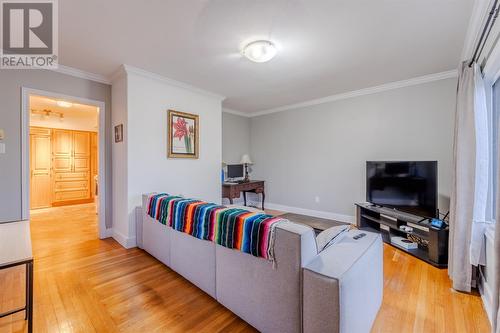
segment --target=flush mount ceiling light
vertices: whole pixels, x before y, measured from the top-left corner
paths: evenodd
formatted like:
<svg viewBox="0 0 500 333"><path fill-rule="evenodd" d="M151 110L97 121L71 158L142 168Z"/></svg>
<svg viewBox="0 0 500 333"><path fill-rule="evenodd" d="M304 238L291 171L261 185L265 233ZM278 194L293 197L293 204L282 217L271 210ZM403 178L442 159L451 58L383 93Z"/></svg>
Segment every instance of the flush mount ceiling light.
<svg viewBox="0 0 500 333"><path fill-rule="evenodd" d="M74 105L70 102L65 101L61 100L59 100L56 102L58 106L66 108L69 108L73 106Z"/></svg>
<svg viewBox="0 0 500 333"><path fill-rule="evenodd" d="M272 42L265 40L259 40L250 43L243 48L242 54L251 61L260 63L269 61L277 54L277 50L275 46Z"/></svg>

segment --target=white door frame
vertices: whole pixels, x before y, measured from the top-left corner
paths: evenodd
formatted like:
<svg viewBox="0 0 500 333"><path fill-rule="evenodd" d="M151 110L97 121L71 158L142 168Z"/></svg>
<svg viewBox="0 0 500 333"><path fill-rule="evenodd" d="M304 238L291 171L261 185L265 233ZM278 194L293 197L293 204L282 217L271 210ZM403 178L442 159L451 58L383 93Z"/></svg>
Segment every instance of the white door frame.
<svg viewBox="0 0 500 333"><path fill-rule="evenodd" d="M81 104L91 105L98 107L99 115L99 127L98 131L99 137L99 154L98 158L99 168L98 172L99 186L98 234L100 239L108 237L106 230L106 207L105 203L106 193L106 180L105 176L106 156L105 138L106 140L105 125L105 117L106 111L104 102L95 100L61 94L48 91L22 87L22 105L21 120L22 124L21 139L21 168L22 172L21 179L21 212L22 220L29 220L30 216L30 176L29 163L30 159L29 138L29 121L30 117L29 102L29 96L32 95L42 96L55 99L62 99Z"/></svg>

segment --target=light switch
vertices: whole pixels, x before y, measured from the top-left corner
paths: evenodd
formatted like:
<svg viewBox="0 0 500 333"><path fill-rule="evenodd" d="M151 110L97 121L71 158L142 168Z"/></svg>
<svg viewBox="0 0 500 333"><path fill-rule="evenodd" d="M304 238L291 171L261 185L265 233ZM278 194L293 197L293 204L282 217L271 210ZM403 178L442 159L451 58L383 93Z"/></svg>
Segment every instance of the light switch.
<svg viewBox="0 0 500 333"><path fill-rule="evenodd" d="M0 140L3 140L4 138L4 130L2 129L0 129Z"/></svg>
<svg viewBox="0 0 500 333"><path fill-rule="evenodd" d="M5 154L5 143L0 143L0 154Z"/></svg>

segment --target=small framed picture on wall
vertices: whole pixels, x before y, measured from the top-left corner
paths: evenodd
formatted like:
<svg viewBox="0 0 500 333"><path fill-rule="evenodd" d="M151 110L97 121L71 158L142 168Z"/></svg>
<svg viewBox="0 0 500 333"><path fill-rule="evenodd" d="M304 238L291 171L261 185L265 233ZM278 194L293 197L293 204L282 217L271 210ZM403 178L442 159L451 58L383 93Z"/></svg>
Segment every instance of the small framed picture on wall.
<svg viewBox="0 0 500 333"><path fill-rule="evenodd" d="M192 158L197 159L199 155L199 116L194 114L186 113L173 110L168 110L167 116L168 120L167 141L167 158Z"/></svg>
<svg viewBox="0 0 500 333"><path fill-rule="evenodd" d="M114 127L115 143L122 142L123 140L123 124L119 124Z"/></svg>

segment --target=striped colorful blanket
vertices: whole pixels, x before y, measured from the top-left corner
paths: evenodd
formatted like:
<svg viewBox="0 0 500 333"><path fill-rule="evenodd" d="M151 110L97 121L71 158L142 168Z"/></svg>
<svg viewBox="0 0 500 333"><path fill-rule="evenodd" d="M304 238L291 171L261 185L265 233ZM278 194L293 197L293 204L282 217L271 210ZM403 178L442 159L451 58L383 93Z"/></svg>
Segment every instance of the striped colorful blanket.
<svg viewBox="0 0 500 333"><path fill-rule="evenodd" d="M161 223L171 227L176 230L189 234L199 239L211 241L228 248L237 250L270 260L274 260L274 241L275 227L284 219L261 213L251 212L244 209L232 208L197 200L174 196L164 193L150 196L147 214Z"/></svg>

